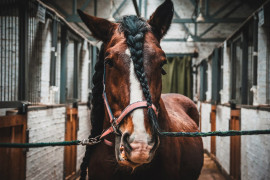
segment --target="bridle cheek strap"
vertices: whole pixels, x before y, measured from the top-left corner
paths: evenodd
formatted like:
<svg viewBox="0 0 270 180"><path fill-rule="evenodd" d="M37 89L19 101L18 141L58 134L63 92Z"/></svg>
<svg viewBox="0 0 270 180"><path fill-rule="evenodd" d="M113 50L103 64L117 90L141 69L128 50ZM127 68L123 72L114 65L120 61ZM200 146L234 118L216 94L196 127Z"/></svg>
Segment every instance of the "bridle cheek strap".
<svg viewBox="0 0 270 180"><path fill-rule="evenodd" d="M104 101L110 120L110 121L112 125L111 127L104 131L100 137L100 139L104 138L106 136L111 133L115 132L115 129L127 115L136 109L141 108L150 108L150 107L147 106L147 101L139 101L131 104L126 107L122 112L118 118L115 118L113 115L107 100L106 94L104 92L103 97ZM157 116L158 114L156 107L152 104L151 108L155 111L153 112L155 112Z"/></svg>

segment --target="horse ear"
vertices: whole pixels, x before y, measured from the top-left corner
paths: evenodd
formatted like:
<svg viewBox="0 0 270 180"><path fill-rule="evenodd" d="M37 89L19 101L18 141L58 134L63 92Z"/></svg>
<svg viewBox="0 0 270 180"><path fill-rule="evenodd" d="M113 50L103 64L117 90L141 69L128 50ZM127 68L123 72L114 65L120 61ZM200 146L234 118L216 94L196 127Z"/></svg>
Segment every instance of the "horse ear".
<svg viewBox="0 0 270 180"><path fill-rule="evenodd" d="M173 4L171 0L167 0L162 4L161 4L151 16L148 22L151 26L153 31L159 40L166 34L171 24L173 15L174 13L174 9Z"/></svg>
<svg viewBox="0 0 270 180"><path fill-rule="evenodd" d="M92 34L95 38L104 42L105 42L109 41L113 33L113 32L115 25L115 24L105 19L96 17L89 15L78 9L77 11L79 15L82 20L92 33Z"/></svg>

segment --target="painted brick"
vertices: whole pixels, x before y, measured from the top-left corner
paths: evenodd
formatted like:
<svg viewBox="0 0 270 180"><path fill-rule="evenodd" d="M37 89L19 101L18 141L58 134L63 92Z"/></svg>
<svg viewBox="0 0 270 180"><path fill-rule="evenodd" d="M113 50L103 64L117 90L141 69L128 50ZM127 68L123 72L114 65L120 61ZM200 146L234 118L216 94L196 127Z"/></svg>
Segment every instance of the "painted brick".
<svg viewBox="0 0 270 180"><path fill-rule="evenodd" d="M270 140L269 142L270 135L255 135L253 136L242 136L241 139L241 179L250 180L256 179L265 180L270 179ZM270 112L247 109L241 108L241 130L270 129Z"/></svg>
<svg viewBox="0 0 270 180"><path fill-rule="evenodd" d="M202 103L201 106L201 131L203 132L207 132L211 131L210 116L211 108L211 104ZM204 149L208 150L210 153L210 137L203 137L203 139Z"/></svg>
<svg viewBox="0 0 270 180"><path fill-rule="evenodd" d="M87 139L90 134L91 127L90 116L90 111L87 106L81 106L81 104L78 108L79 122L79 130L77 136L79 140ZM80 170L80 166L85 153L85 146L77 146L77 161L76 170L78 171Z"/></svg>
<svg viewBox="0 0 270 180"><path fill-rule="evenodd" d="M65 126L66 110L64 106L59 108L55 108L43 110L36 110L28 112L28 120L27 124L29 131L29 143L43 142L47 142L64 141L65 130ZM26 180L43 179L63 179L63 169L64 151L64 147L46 147L42 148L30 148L26 155Z"/></svg>
<svg viewBox="0 0 270 180"><path fill-rule="evenodd" d="M217 136L216 139L216 158L222 167L226 170L227 174L229 174L230 170L230 137L221 137ZM217 106L216 111L216 130L219 131L225 131L229 130L230 111L231 111L229 107L221 106Z"/></svg>

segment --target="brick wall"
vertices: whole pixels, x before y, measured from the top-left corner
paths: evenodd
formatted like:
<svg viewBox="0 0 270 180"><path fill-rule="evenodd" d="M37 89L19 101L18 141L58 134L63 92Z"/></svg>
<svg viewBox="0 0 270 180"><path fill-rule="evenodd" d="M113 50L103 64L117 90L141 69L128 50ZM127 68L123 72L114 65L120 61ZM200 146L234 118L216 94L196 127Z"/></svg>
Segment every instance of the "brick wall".
<svg viewBox="0 0 270 180"><path fill-rule="evenodd" d="M28 120L27 124L29 131L29 143L41 142L60 141L64 141L65 129L65 125L66 111L65 107L58 107L60 108L55 108L40 110L30 110L28 113ZM30 148L26 155L26 180L33 180L40 179L38 180L57 179L63 179L64 151L64 147L58 147Z"/></svg>
<svg viewBox="0 0 270 180"><path fill-rule="evenodd" d="M211 131L210 116L211 108L211 104L203 103L201 105L201 131L203 132L207 132ZM207 149L210 153L210 137L203 137L204 150L205 149Z"/></svg>
<svg viewBox="0 0 270 180"><path fill-rule="evenodd" d="M253 136L242 136L241 139L241 179L246 180L253 180L257 179L264 180L270 179L270 143L269 138L270 140L270 135L255 135ZM241 130L266 129L270 129L270 112L241 108Z"/></svg>
<svg viewBox="0 0 270 180"><path fill-rule="evenodd" d="M221 137L217 136L216 139L216 159L225 170L229 175L230 169L230 137ZM225 131L229 130L230 111L231 111L229 107L221 106L217 106L216 111L216 130L219 131Z"/></svg>
<svg viewBox="0 0 270 180"><path fill-rule="evenodd" d="M90 111L86 105L81 105L78 107L79 123L79 131L77 132L77 136L79 140L87 139L90 134L91 125L90 120ZM86 146L77 146L77 165L76 170L79 171L82 160L84 156Z"/></svg>

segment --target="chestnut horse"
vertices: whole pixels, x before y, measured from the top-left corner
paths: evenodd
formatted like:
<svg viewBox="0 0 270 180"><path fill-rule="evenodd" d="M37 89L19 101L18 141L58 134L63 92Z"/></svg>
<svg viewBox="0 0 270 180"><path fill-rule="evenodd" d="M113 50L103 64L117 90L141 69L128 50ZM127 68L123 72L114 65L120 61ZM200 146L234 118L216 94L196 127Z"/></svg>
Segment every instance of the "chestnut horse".
<svg viewBox="0 0 270 180"><path fill-rule="evenodd" d="M89 179L102 180L115 179L119 180L180 179L192 180L198 178L203 164L203 146L201 137L180 137L174 138L161 136L161 131L174 132L194 132L198 131L198 120L199 116L195 104L185 96L177 94L167 94L161 95L162 84L161 77L164 72L162 67L166 62L166 57L160 46L160 41L169 29L172 19L174 10L173 4L170 0L166 0L163 4L158 7L148 21L136 16L124 16L118 23L113 23L107 20L91 16L78 10L80 17L90 30L95 38L103 42L98 61L95 68L96 72L93 78L94 88L93 87L92 112L91 116L92 128L91 135L96 136L102 134L102 130L112 126L101 136L107 136L105 141L109 140L113 142L114 147L108 145L104 143L100 143L94 146L88 146L84 160L88 160L88 175ZM115 134L106 135L112 132L110 129L113 129ZM86 165L84 161L82 165Z"/></svg>

